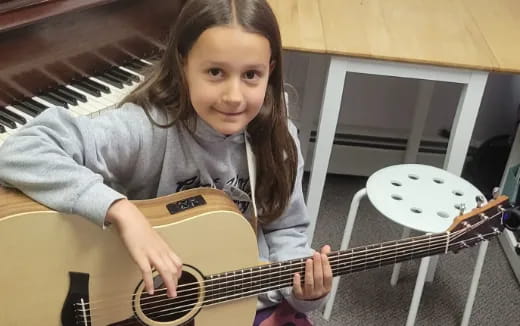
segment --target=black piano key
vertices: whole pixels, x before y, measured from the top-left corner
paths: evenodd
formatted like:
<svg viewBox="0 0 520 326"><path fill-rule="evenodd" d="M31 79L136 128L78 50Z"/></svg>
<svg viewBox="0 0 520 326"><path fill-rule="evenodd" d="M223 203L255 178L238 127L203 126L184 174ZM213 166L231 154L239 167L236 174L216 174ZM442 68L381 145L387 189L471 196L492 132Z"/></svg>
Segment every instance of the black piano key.
<svg viewBox="0 0 520 326"><path fill-rule="evenodd" d="M53 90L46 92L46 95L48 95L66 103L70 105L76 106L77 105L77 101L75 98L65 94L62 94L54 90Z"/></svg>
<svg viewBox="0 0 520 326"><path fill-rule="evenodd" d="M132 85L132 81L130 79L123 76L117 75L119 74L114 73L114 71L108 71L103 74L103 75L111 78L114 80L119 81L119 82L127 85L130 86Z"/></svg>
<svg viewBox="0 0 520 326"><path fill-rule="evenodd" d="M23 125L27 122L25 118L14 112L13 112L6 108L0 108L0 116L3 116Z"/></svg>
<svg viewBox="0 0 520 326"><path fill-rule="evenodd" d="M139 82L140 80L141 79L137 76L133 74L123 70L118 67L114 67L112 71L113 73L131 80L135 82Z"/></svg>
<svg viewBox="0 0 520 326"><path fill-rule="evenodd" d="M99 83L89 78L86 78L81 81L81 82L91 87L93 87L104 93L109 94L111 93L110 88L105 85Z"/></svg>
<svg viewBox="0 0 520 326"><path fill-rule="evenodd" d="M101 97L101 91L85 83L77 82L74 83L70 85L88 94L95 97Z"/></svg>
<svg viewBox="0 0 520 326"><path fill-rule="evenodd" d="M123 89L123 83L105 74L101 74L103 75L97 75L96 78L114 87L121 89Z"/></svg>
<svg viewBox="0 0 520 326"><path fill-rule="evenodd" d="M6 131L5 127L2 125L0 125L0 134L7 132Z"/></svg>
<svg viewBox="0 0 520 326"><path fill-rule="evenodd" d="M139 60L134 60L130 62L125 66L133 67L131 68L138 71L139 71L143 70L142 69L147 67L148 65L145 64Z"/></svg>
<svg viewBox="0 0 520 326"><path fill-rule="evenodd" d="M13 121L9 119L2 116L0 116L0 124L1 124L12 129L16 129L16 123Z"/></svg>
<svg viewBox="0 0 520 326"><path fill-rule="evenodd" d="M58 88L55 90L61 93L72 97L81 102L85 103L87 102L87 98L85 95L78 92L74 90L68 88L64 86Z"/></svg>
<svg viewBox="0 0 520 326"><path fill-rule="evenodd" d="M17 103L12 104L13 107L33 117L35 117L41 112L34 109L22 104L22 103L19 102Z"/></svg>
<svg viewBox="0 0 520 326"><path fill-rule="evenodd" d="M42 94L38 95L38 97L54 105L64 107L64 108L68 108L68 107L67 103L53 96L51 95L53 94L49 94L45 93L47 94Z"/></svg>
<svg viewBox="0 0 520 326"><path fill-rule="evenodd" d="M40 113L47 109L48 107L48 106L36 101L32 99L27 99L23 101L22 104L26 105L36 110Z"/></svg>

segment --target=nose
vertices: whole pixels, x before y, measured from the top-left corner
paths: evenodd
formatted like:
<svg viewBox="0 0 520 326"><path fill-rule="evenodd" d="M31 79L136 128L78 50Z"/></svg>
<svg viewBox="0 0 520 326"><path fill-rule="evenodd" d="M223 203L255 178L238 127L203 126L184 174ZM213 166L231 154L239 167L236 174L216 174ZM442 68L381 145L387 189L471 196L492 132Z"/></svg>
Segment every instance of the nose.
<svg viewBox="0 0 520 326"><path fill-rule="evenodd" d="M231 106L237 106L241 104L243 100L243 96L241 88L241 80L238 78L233 78L229 80L226 86L226 89L222 98L225 103Z"/></svg>

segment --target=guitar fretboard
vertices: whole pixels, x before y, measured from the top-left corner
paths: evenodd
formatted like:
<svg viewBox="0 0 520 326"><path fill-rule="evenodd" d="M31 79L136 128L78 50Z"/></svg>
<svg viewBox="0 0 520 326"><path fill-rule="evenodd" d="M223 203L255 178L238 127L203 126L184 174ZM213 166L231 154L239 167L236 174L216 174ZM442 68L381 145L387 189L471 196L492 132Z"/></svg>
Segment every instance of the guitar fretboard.
<svg viewBox="0 0 520 326"><path fill-rule="evenodd" d="M205 304L214 304L256 295L273 290L291 286L294 274L299 272L303 283L305 276L305 261L311 257L297 259L211 275L206 278L205 285ZM450 248L449 242L451 233L443 233L434 235L427 235L406 239L333 252L328 255L334 276L347 274L379 267L386 265L447 252Z"/></svg>

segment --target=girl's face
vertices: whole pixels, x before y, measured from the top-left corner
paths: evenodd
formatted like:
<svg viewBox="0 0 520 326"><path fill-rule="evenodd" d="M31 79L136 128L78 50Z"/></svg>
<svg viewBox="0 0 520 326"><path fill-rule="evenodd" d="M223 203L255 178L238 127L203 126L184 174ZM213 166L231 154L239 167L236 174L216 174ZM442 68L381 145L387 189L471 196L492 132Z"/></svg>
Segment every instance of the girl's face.
<svg viewBox="0 0 520 326"><path fill-rule="evenodd" d="M248 124L259 112L263 104L271 68L270 63L271 51L269 41L262 35L243 31L240 27L230 26L219 26L209 28L202 33L189 52L184 63L184 71L188 84L191 102L198 116L220 133L229 135L243 130Z"/></svg>

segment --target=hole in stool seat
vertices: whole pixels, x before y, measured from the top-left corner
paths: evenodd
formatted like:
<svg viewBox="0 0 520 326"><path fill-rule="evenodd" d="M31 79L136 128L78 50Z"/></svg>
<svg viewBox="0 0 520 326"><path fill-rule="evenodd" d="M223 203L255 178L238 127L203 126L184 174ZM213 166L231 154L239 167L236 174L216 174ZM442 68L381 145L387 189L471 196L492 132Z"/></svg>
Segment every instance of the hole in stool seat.
<svg viewBox="0 0 520 326"><path fill-rule="evenodd" d="M392 182L391 180L391 184L398 187L402 186L402 183L398 181L393 180Z"/></svg>
<svg viewBox="0 0 520 326"><path fill-rule="evenodd" d="M392 199L397 200L401 200L404 198L401 196L396 194L392 194L391 197Z"/></svg>
<svg viewBox="0 0 520 326"><path fill-rule="evenodd" d="M414 213L420 214L421 212L422 214L422 210L418 208L412 207L410 210Z"/></svg>
<svg viewBox="0 0 520 326"><path fill-rule="evenodd" d="M443 218L448 218L449 216L449 214L445 212L441 211L440 211L436 213L438 214L437 215Z"/></svg>
<svg viewBox="0 0 520 326"><path fill-rule="evenodd" d="M444 180L440 178L434 178L433 181L438 184L443 184L444 182Z"/></svg>
<svg viewBox="0 0 520 326"><path fill-rule="evenodd" d="M408 177L413 180L418 180L419 178L419 176L415 174L409 174Z"/></svg>
<svg viewBox="0 0 520 326"><path fill-rule="evenodd" d="M457 196L463 196L463 192L458 190L453 190L453 194Z"/></svg>

